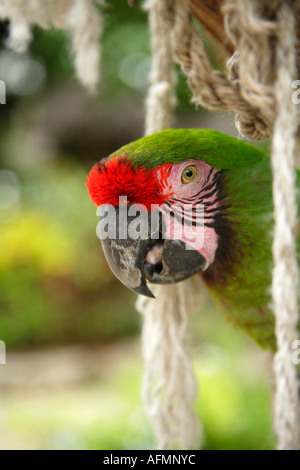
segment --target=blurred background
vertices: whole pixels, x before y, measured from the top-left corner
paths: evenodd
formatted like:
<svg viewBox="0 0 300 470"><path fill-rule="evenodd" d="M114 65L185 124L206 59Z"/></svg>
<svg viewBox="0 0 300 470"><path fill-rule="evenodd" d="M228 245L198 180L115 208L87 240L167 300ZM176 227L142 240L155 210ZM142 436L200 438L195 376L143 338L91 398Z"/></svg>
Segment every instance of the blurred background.
<svg viewBox="0 0 300 470"><path fill-rule="evenodd" d="M146 14L138 8L129 8L125 1L109 0L103 10L106 26L102 41L103 49L102 77L98 96L90 97L75 80L68 36L60 30L43 31L37 28L28 53L18 56L4 47L8 24L0 23L0 77L7 85L7 105L0 105L0 339L7 343L6 365L0 365L0 449L154 449L155 441L150 423L144 411L140 391L143 369L140 344L141 319L134 306L135 296L116 280L106 265L96 233L96 209L90 201L84 183L92 165L122 145L143 136L144 105L151 62L150 42ZM233 330L207 299L205 308L193 313L192 319L193 366L200 385L195 409L203 423L205 436L204 449L274 449L271 412L272 398L271 358L242 333ZM175 127L199 127L214 128L235 135L234 115L203 112L190 104L191 94L179 69ZM207 36L206 41L213 63L222 68L224 52Z"/></svg>

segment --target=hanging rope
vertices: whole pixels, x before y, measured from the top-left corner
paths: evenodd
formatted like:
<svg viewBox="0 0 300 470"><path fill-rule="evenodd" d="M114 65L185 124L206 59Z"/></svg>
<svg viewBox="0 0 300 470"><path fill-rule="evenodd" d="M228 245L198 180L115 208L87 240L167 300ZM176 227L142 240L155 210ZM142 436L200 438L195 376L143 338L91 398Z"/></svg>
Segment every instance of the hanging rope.
<svg viewBox="0 0 300 470"><path fill-rule="evenodd" d="M137 307L144 317L142 340L145 369L143 381L143 396L147 412L152 419L159 449L163 450L177 448L184 449L199 448L201 440L201 433L198 419L192 410L192 406L197 396L197 384L193 373L189 355L188 312L192 309L198 308L201 304L202 288L200 279L194 278L185 283L181 283L176 286L160 286L153 290L156 296L156 300L139 297ZM195 295L189 295L192 291Z"/></svg>
<svg viewBox="0 0 300 470"><path fill-rule="evenodd" d="M91 91L95 91L99 80L100 68L100 44L99 40L101 36L103 27L100 11L95 7L95 3L101 2L92 0L0 0L0 16L1 20L10 20L9 33L7 45L16 52L25 52L32 37L31 29L34 24L44 29L49 29L52 27L61 28L71 33L71 38L74 54L74 59L76 72L79 79L84 86Z"/></svg>
<svg viewBox="0 0 300 470"><path fill-rule="evenodd" d="M151 72L149 77L150 85L146 102L145 135L148 135L158 131L172 127L173 117L173 112L176 102L175 90L174 90L176 79L175 73L173 69L172 50L170 34L164 23L163 19L166 14L165 10L166 6L165 2L157 0L150 0L144 5L144 9L148 11L152 45L152 65Z"/></svg>
<svg viewBox="0 0 300 470"><path fill-rule="evenodd" d="M144 317L142 339L142 344L145 367L143 382L143 395L146 409L153 423L159 449L171 449L176 447L181 449L198 448L200 444L200 427L199 422L192 410L192 405L197 395L197 384L193 374L189 358L188 343L187 313L189 309L185 289L194 293L188 301L194 301L195 305L199 304L201 295L201 286L193 286L196 281L192 281L192 289L190 283L160 287L155 290L156 300L140 297L137 302L137 308ZM145 7L149 12L149 20L152 42L152 69L150 75L150 86L146 103L145 135L172 127L173 111L176 101L174 88L176 79L173 67L171 38L169 30L165 27L164 18L167 14L167 3L160 0L150 0Z"/></svg>
<svg viewBox="0 0 300 470"><path fill-rule="evenodd" d="M292 11L287 4L282 4L277 12L278 32L277 61L277 79L275 85L275 91L277 114L274 129L272 152L273 182L274 216L275 220L273 250L274 263L272 288L273 306L276 319L276 332L278 348L274 361L274 370L276 382L276 390L274 402L274 421L275 429L278 439L278 449L292 450L300 448L300 425L299 386L296 366L292 362L292 353L291 346L298 337L298 301L299 277L296 248L297 222L297 209L295 185L294 159L295 147L295 136L297 129L297 112L291 98L291 83L297 76L295 56L295 18Z"/></svg>

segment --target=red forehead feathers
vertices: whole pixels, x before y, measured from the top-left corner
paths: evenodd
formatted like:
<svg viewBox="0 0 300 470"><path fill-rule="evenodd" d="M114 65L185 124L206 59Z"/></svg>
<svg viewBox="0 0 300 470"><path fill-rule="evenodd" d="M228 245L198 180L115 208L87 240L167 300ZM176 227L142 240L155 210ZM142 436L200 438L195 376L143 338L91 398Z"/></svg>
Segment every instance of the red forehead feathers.
<svg viewBox="0 0 300 470"><path fill-rule="evenodd" d="M170 194L166 194L166 177L171 164L162 165L159 169L159 180L158 177L158 169L148 170L143 167L134 167L130 161L124 155L120 157L115 157L103 164L97 164L91 170L86 184L92 202L98 206L104 204L110 204L114 206L119 206L119 196L126 196L129 204L142 204L150 209L152 204L162 204L169 199Z"/></svg>

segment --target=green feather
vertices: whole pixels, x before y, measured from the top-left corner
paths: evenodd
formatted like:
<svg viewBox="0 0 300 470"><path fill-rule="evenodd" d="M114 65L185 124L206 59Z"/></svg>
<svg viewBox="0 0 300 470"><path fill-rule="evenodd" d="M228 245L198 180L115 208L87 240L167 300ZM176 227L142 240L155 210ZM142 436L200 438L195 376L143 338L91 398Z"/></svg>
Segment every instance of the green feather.
<svg viewBox="0 0 300 470"><path fill-rule="evenodd" d="M111 155L111 157L125 154L138 166L144 165L148 169L167 163L178 163L185 160L192 159L201 159L217 169L230 169L248 166L260 161L265 156L264 152L244 142L223 134L217 131L205 129L169 129L142 138L122 147Z"/></svg>

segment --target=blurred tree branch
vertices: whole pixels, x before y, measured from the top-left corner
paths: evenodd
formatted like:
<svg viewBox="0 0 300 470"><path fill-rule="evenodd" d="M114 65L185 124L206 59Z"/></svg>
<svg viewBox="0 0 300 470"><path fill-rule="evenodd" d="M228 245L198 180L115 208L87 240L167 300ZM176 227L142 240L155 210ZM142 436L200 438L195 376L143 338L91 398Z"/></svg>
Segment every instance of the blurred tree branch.
<svg viewBox="0 0 300 470"><path fill-rule="evenodd" d="M231 55L234 51L234 47L233 45L226 35L224 27L222 11L221 11L223 0L190 0L192 12L193 15L217 41L221 43Z"/></svg>

